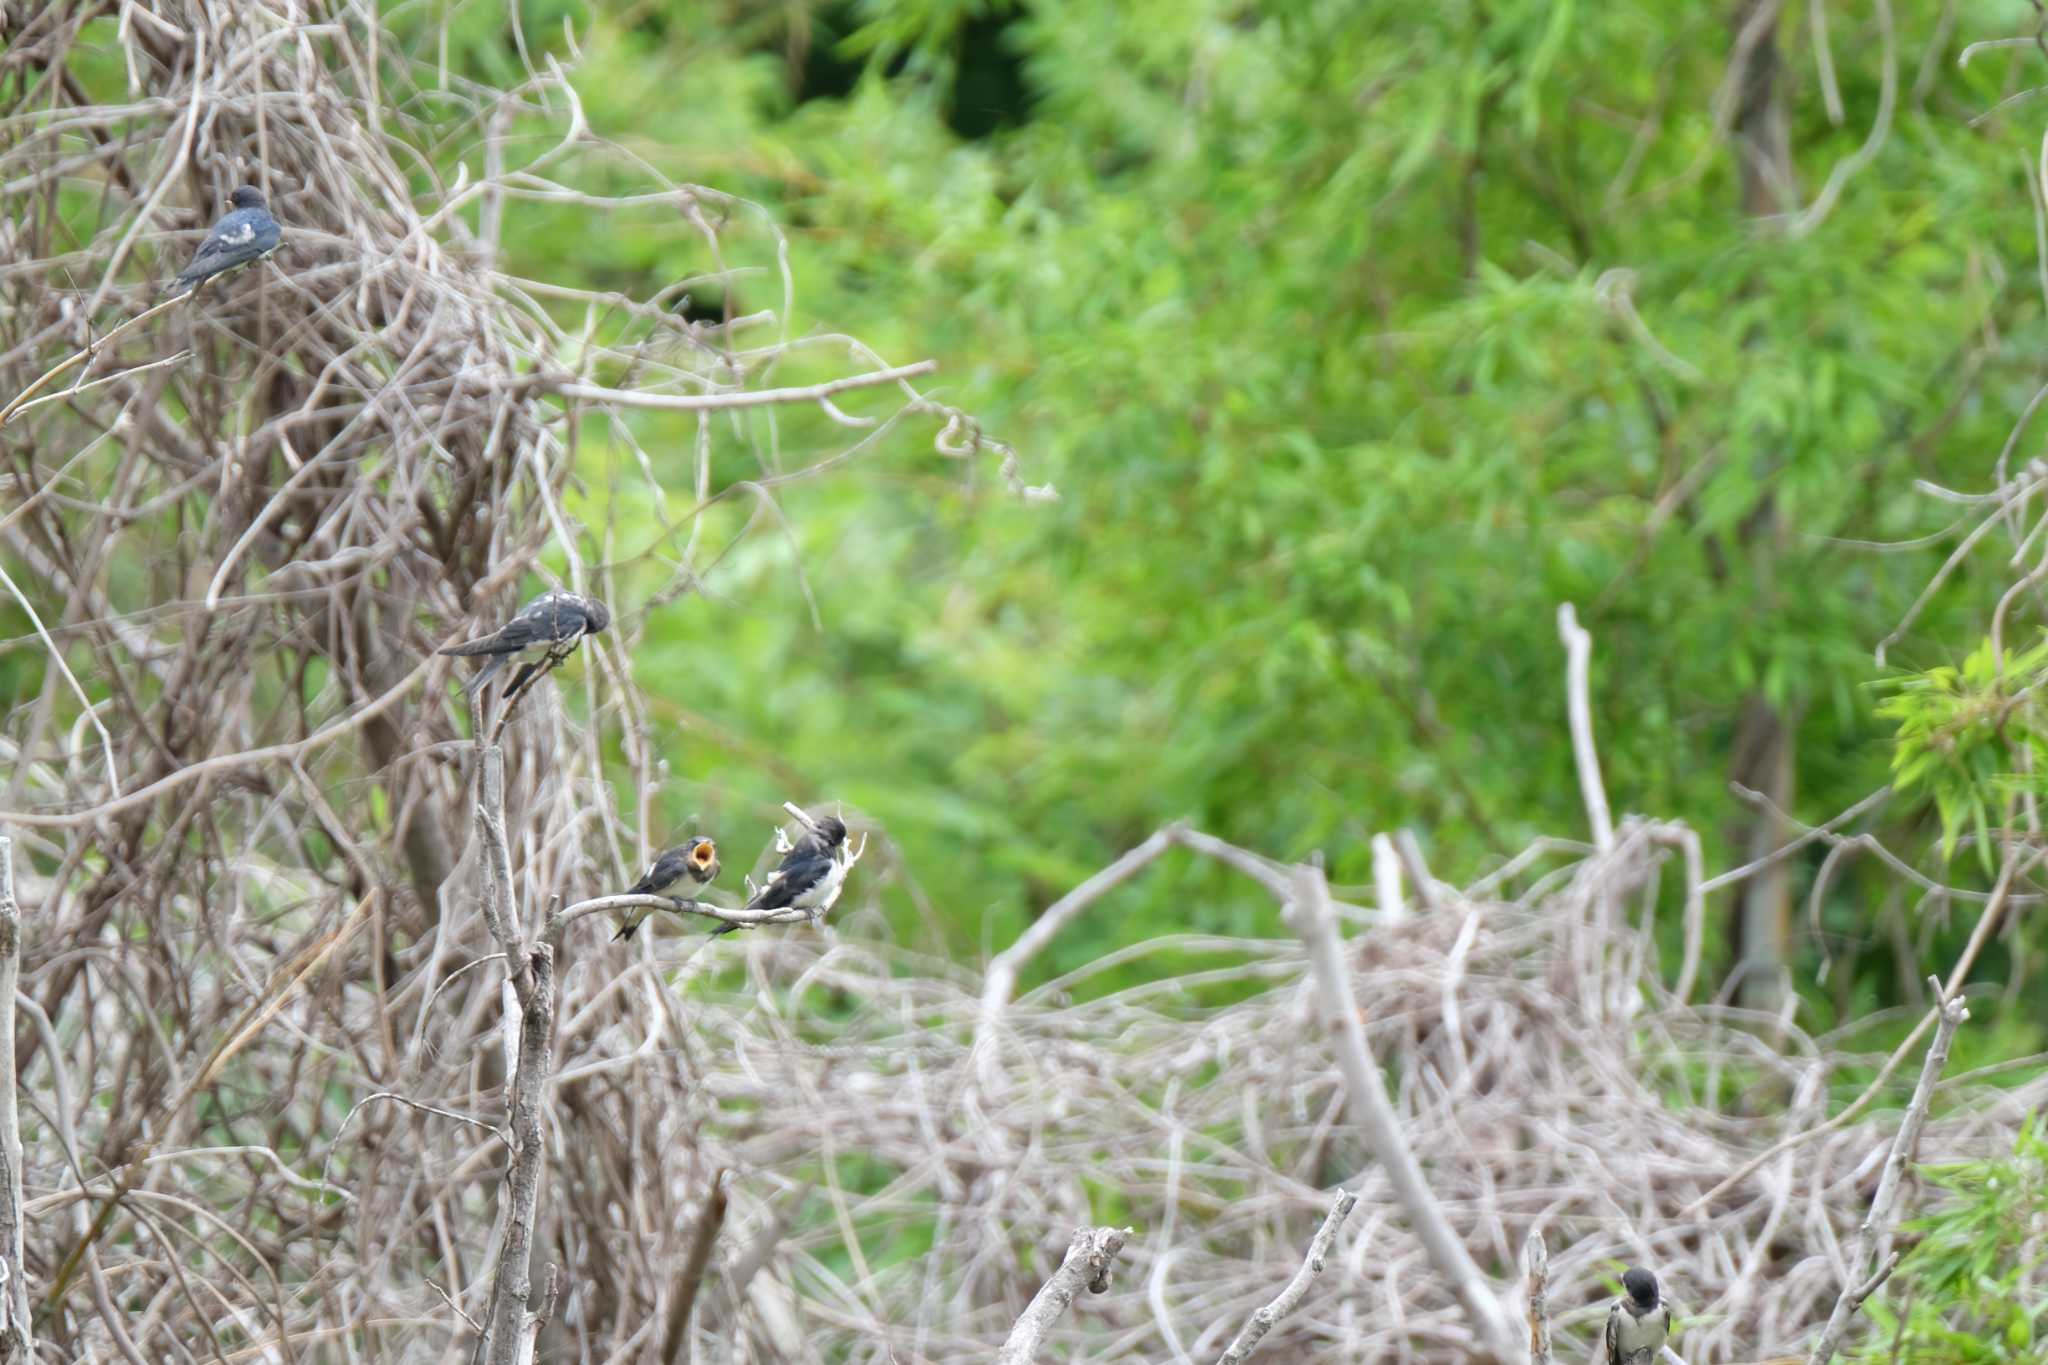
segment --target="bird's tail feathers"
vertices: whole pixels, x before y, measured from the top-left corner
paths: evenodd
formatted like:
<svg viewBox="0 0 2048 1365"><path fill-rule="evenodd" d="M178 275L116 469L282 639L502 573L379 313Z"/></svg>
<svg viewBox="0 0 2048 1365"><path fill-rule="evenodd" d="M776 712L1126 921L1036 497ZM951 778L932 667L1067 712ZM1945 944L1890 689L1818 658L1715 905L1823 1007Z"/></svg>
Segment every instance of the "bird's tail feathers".
<svg viewBox="0 0 2048 1365"><path fill-rule="evenodd" d="M505 660L504 656L495 656L469 680L463 686L464 696L472 696L497 672L503 667Z"/></svg>

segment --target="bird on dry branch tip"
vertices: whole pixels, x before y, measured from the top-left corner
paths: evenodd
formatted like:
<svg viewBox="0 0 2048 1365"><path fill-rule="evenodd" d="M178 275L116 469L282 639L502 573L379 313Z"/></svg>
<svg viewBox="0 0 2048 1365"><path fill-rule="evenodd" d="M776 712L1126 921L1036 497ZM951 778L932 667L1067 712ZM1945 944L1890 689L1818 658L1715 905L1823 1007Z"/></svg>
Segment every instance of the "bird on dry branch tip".
<svg viewBox="0 0 2048 1365"><path fill-rule="evenodd" d="M1626 1294L1611 1307L1605 1330L1605 1365L1652 1365L1659 1357L1668 1340L1672 1316L1668 1304L1662 1299L1656 1277L1648 1269L1630 1266L1621 1277Z"/></svg>
<svg viewBox="0 0 2048 1365"><path fill-rule="evenodd" d="M847 827L835 816L805 819L807 827L796 839L776 869L745 905L747 910L801 909L815 916L829 909L839 894L852 861L846 851ZM715 936L743 926L726 922L710 932Z"/></svg>
<svg viewBox="0 0 2048 1365"><path fill-rule="evenodd" d="M170 291L189 291L213 276L263 258L279 246L281 239L281 227L269 212L259 189L244 185L231 192L231 210L214 224L187 266L168 287Z"/></svg>
<svg viewBox="0 0 2048 1365"><path fill-rule="evenodd" d="M685 877L699 886L710 884L720 872L720 865L714 841L707 837L698 836L662 853L626 894L635 895L659 895ZM614 942L633 938L645 915L630 914L614 934Z"/></svg>
<svg viewBox="0 0 2048 1365"><path fill-rule="evenodd" d="M536 660L558 651L566 652L584 636L604 631L610 624L611 614L602 601L561 590L549 590L527 604L501 628L481 638L442 648L440 654L465 657L488 656L487 664L463 686L465 694L473 693L509 661L521 655Z"/></svg>

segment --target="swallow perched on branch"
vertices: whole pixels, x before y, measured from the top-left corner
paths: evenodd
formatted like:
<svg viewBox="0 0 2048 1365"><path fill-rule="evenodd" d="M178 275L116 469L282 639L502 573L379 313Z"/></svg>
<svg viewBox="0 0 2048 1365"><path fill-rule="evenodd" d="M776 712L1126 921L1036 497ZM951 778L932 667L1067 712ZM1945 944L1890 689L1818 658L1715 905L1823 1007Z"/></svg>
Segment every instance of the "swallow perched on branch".
<svg viewBox="0 0 2048 1365"><path fill-rule="evenodd" d="M171 291L189 291L213 276L264 257L277 248L281 240L281 227L268 211L260 190L244 185L231 192L231 211L214 223L187 267L171 282Z"/></svg>
<svg viewBox="0 0 2048 1365"><path fill-rule="evenodd" d="M1611 1307L1605 1330L1606 1365L1654 1365L1668 1340L1672 1317L1668 1304L1662 1300L1654 1273L1640 1267L1629 1267L1621 1278L1627 1294Z"/></svg>
<svg viewBox="0 0 2048 1365"><path fill-rule="evenodd" d="M500 629L481 638L443 648L438 653L462 657L489 656L489 661L464 687L465 695L476 691L509 661L519 655L548 654L572 648L583 636L603 631L611 622L610 612L602 601L560 590L549 590L527 604Z"/></svg>
<svg viewBox="0 0 2048 1365"><path fill-rule="evenodd" d="M845 856L846 826L838 817L827 816L816 819L806 818L807 829L796 839L777 867L744 907L749 910L795 908L818 914L829 908L839 893L852 862ZM744 926L728 922L710 931L714 935L725 933Z"/></svg>
<svg viewBox="0 0 2048 1365"><path fill-rule="evenodd" d="M721 867L713 839L699 836L662 853L625 895L656 895L665 893L669 887L686 877L699 886L708 884L716 878ZM633 937L645 915L627 918L615 932L614 941L626 940Z"/></svg>

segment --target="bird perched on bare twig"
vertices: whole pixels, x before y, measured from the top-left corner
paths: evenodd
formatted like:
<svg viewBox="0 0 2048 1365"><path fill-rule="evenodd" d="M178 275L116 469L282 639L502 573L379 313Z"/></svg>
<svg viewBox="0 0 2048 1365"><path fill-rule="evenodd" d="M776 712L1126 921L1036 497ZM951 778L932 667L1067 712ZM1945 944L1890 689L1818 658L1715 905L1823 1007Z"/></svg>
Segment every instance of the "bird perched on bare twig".
<svg viewBox="0 0 2048 1365"><path fill-rule="evenodd" d="M1606 1365L1654 1365L1668 1340L1672 1316L1668 1305L1661 1297L1657 1280L1653 1273L1641 1267L1629 1267L1621 1277L1626 1294L1611 1307L1605 1330Z"/></svg>
<svg viewBox="0 0 2048 1365"><path fill-rule="evenodd" d="M489 656L489 662L463 687L466 694L474 692L510 660L521 655L542 656L571 648L584 636L605 630L612 619L608 608L599 600L560 590L549 590L528 603L501 628L484 637L440 649L439 654L467 657Z"/></svg>
<svg viewBox="0 0 2048 1365"><path fill-rule="evenodd" d="M277 248L281 240L281 227L268 211L261 191L247 185L236 188L230 197L231 211L214 223L187 267L171 282L170 291L191 290L213 276L264 257Z"/></svg>
<svg viewBox="0 0 2048 1365"><path fill-rule="evenodd" d="M686 876L698 886L708 884L716 878L721 867L713 840L707 837L698 836L662 853L627 893L631 895L659 895ZM632 939L645 915L629 916L615 932L614 941Z"/></svg>
<svg viewBox="0 0 2048 1365"><path fill-rule="evenodd" d="M812 819L806 816L807 829L797 838L776 869L744 907L749 910L793 908L819 913L831 906L842 886L850 864L843 854L847 833L846 825L835 816ZM715 936L743 926L726 922L710 932Z"/></svg>

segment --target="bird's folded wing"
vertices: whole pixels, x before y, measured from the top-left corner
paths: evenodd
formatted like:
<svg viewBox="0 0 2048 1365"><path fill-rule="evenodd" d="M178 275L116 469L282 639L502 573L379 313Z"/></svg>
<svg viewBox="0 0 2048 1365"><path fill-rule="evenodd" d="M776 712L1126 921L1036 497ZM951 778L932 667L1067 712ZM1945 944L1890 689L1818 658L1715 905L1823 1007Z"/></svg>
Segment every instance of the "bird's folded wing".
<svg viewBox="0 0 2048 1365"><path fill-rule="evenodd" d="M771 873L746 908L751 909L772 909L785 908L789 903L788 885L790 869L784 866Z"/></svg>
<svg viewBox="0 0 2048 1365"><path fill-rule="evenodd" d="M515 654L544 643L552 643L559 638L550 623L539 617L529 618L523 615L514 618L492 635L443 649L441 653L462 656Z"/></svg>

